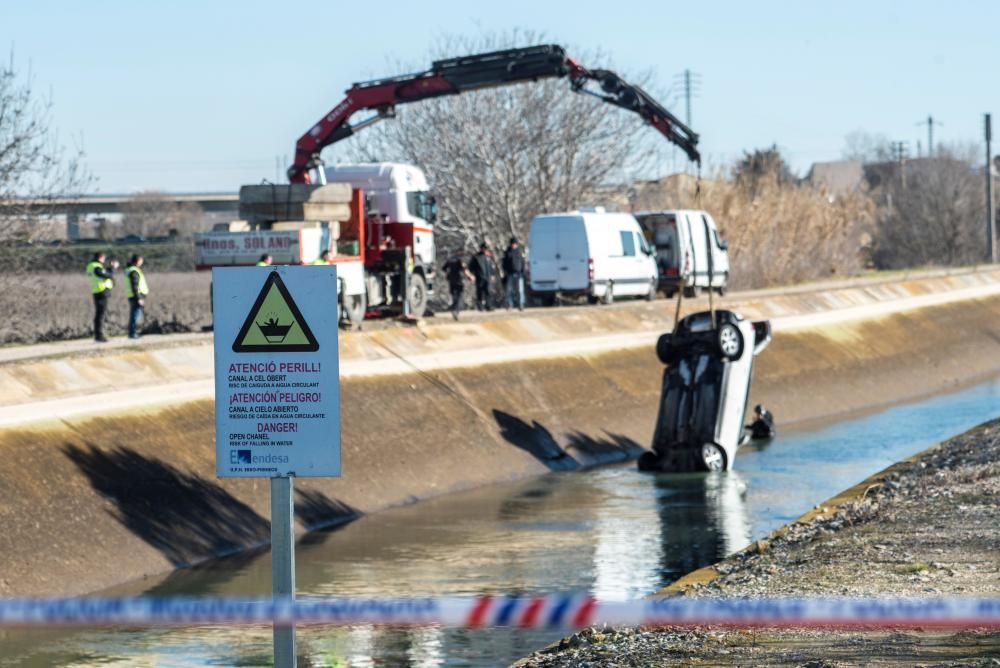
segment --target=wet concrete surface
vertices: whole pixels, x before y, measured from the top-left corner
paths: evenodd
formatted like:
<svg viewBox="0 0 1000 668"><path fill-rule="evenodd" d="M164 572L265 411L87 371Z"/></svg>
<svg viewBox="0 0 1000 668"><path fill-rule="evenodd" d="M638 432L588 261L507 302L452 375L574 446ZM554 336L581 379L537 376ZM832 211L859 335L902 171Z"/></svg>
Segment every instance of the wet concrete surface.
<svg viewBox="0 0 1000 668"><path fill-rule="evenodd" d="M618 600L647 595L686 572L730 554L875 471L1000 412L1000 379L949 395L806 431L785 430L777 439L741 450L733 473L710 475L646 475L627 465L580 472L558 472L534 480L487 487L357 519L335 530L310 534L298 543L298 585L300 593L338 595L474 594L483 592L522 593L590 590L601 599ZM77 666L75 657L107 665L267 665L271 636L266 629L205 629L22 633L0 639L1 665ZM301 629L302 665L424 665L489 666L508 663L558 638L561 634L497 630L472 632L434 629L389 630L353 629ZM154 583L134 583L108 593L267 595L270 584L270 560L265 550L177 572Z"/></svg>

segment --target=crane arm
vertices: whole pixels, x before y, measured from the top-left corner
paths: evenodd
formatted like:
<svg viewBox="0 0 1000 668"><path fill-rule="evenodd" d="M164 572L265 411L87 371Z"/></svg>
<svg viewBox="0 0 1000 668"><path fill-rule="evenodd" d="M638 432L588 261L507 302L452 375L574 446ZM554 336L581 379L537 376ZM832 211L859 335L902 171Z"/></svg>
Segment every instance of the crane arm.
<svg viewBox="0 0 1000 668"><path fill-rule="evenodd" d="M382 119L392 117L397 105L480 89L548 78L569 77L573 91L593 95L606 102L637 113L668 139L683 149L690 160L701 163L697 148L698 136L640 88L628 83L609 70L588 70L566 55L565 50L557 45L539 45L435 61L429 70L418 73L354 84L346 93L346 97L297 141L294 164L288 170L289 182L309 182L309 170L320 165L319 154L324 147L341 140ZM372 110L376 114L352 125L348 121L357 111ZM600 93L587 87L591 81L599 82Z"/></svg>

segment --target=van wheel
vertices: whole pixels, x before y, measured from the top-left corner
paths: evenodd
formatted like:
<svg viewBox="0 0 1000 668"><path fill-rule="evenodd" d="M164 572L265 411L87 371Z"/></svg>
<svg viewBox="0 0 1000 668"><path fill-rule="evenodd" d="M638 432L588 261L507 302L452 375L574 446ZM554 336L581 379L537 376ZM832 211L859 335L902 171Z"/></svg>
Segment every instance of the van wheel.
<svg viewBox="0 0 1000 668"><path fill-rule="evenodd" d="M654 301L657 296L658 289L657 281L655 280L651 281L649 290L646 296L646 301Z"/></svg>
<svg viewBox="0 0 1000 668"><path fill-rule="evenodd" d="M701 288L698 286L690 286L684 288L684 296L687 298L696 298L700 296L701 292Z"/></svg>

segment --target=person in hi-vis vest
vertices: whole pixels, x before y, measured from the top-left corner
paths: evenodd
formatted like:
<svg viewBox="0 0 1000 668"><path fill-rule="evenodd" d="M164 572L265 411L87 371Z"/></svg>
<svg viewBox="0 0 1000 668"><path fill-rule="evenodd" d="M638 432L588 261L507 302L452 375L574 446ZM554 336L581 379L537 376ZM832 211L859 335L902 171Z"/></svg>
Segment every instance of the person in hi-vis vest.
<svg viewBox="0 0 1000 668"><path fill-rule="evenodd" d="M105 267L106 255L102 252L96 252L93 256L93 260L86 265L86 274L90 283L91 291L95 307L94 324L93 323L95 342L107 342L103 330L103 324L107 308L107 304L113 287L113 271L119 266L116 260L110 261L110 268Z"/></svg>
<svg viewBox="0 0 1000 668"><path fill-rule="evenodd" d="M132 339L139 339L139 326L142 320L145 300L149 293L148 285L144 274L141 268L145 260L141 255L135 254L131 258L124 272L127 282L127 294L130 308L128 330L128 336Z"/></svg>

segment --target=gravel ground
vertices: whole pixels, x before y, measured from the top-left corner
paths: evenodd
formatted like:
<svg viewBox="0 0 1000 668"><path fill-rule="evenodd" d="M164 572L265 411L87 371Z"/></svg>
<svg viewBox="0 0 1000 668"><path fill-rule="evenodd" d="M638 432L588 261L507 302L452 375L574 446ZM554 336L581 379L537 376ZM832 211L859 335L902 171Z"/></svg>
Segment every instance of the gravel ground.
<svg viewBox="0 0 1000 668"><path fill-rule="evenodd" d="M963 434L902 465L882 481L860 490L856 499L835 508L820 509L811 521L793 524L715 566L720 575L709 583L684 589L683 595L705 597L824 596L996 596L1000 591L1000 419ZM1000 632L977 629L962 631L850 632L827 629L798 631L697 629L623 629L588 629L521 661L518 666L786 665L805 666L1000 666Z"/></svg>

